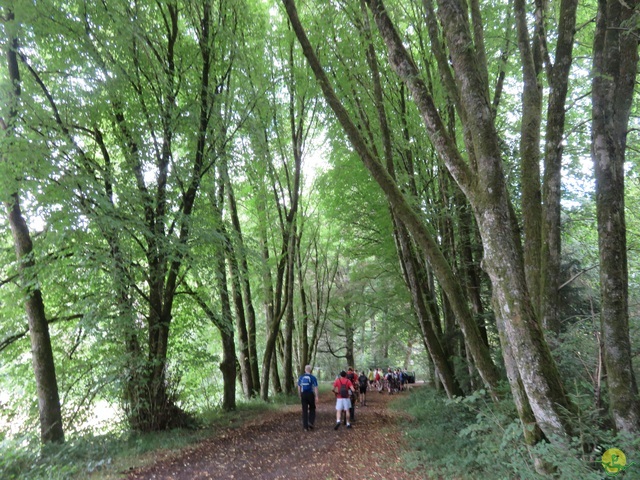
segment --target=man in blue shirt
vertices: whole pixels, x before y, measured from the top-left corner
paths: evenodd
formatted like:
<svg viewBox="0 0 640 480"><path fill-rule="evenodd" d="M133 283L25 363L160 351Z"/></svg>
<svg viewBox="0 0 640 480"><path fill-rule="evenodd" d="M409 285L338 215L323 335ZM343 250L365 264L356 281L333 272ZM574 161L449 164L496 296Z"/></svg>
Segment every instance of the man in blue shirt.
<svg viewBox="0 0 640 480"><path fill-rule="evenodd" d="M316 413L316 403L318 400L318 382L315 376L311 375L312 367L309 365L305 365L305 373L300 376L298 380L298 389L302 407L302 418L304 431L307 431L314 428L315 417Z"/></svg>

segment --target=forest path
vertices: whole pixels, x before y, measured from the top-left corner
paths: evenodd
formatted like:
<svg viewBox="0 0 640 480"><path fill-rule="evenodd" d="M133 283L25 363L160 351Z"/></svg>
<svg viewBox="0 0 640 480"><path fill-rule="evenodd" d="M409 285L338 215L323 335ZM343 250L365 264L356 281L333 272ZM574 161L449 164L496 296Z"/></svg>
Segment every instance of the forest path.
<svg viewBox="0 0 640 480"><path fill-rule="evenodd" d="M389 409L389 402L397 396L368 392L367 406L356 408L354 428L348 429L343 425L335 431L335 402L333 393L322 393L317 408L315 430L303 431L300 405L290 406L271 412L238 428L222 430L219 434L200 443L185 453L129 473L126 480L162 480L229 479L239 480L274 479L359 480L378 479L393 480L426 478L419 472L406 472L401 467L400 453L405 445L400 425L404 418L402 414Z"/></svg>

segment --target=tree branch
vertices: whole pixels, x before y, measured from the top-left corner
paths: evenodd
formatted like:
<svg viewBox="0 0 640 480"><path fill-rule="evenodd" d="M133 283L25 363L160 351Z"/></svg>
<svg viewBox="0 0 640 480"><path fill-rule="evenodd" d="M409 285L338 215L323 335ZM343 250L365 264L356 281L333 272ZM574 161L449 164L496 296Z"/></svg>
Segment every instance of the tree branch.
<svg viewBox="0 0 640 480"><path fill-rule="evenodd" d="M580 276L589 271L599 266L599 264L597 264L593 266L585 269L583 269L577 273L568 280L562 284L558 287L558 291L572 282Z"/></svg>
<svg viewBox="0 0 640 480"><path fill-rule="evenodd" d="M1 352L15 342L26 336L29 332L29 328L27 326L24 330L16 334L11 335L0 342L0 352ZM82 318L85 314L75 314L70 316L62 317L55 317L48 320L47 323L49 325L61 321L65 321L77 319Z"/></svg>

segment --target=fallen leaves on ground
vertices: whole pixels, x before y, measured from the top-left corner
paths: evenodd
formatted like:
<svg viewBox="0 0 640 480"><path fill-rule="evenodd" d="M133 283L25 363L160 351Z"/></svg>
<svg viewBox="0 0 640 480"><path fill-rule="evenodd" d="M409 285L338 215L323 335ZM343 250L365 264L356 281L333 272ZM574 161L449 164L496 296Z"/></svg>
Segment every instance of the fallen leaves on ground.
<svg viewBox="0 0 640 480"><path fill-rule="evenodd" d="M333 428L335 424L335 403L333 394L324 394L318 405L315 429L305 432L302 427L300 408L286 408L266 413L263 417L237 428L225 430L177 456L131 472L126 476L127 480L169 480L232 479L236 480L275 479L363 480L374 479L398 480L427 478L417 471L407 472L402 467L401 452L405 445L399 425L406 418L389 410L388 405L393 396L373 392L368 394L367 406L356 408L355 421L351 430L342 425L337 431Z"/></svg>

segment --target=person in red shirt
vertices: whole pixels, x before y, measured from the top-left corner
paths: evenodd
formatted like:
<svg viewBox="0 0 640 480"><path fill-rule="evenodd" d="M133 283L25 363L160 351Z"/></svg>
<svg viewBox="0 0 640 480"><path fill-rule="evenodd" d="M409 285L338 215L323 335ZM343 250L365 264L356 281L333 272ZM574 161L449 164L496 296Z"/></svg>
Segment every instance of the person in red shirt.
<svg viewBox="0 0 640 480"><path fill-rule="evenodd" d="M356 392L352 383L347 377L347 373L345 371L341 371L339 376L333 384L333 391L336 395L336 424L334 428L336 430L340 427L342 411L346 411L346 418L347 428L351 428L350 417L350 412L351 402L349 397L351 392Z"/></svg>

